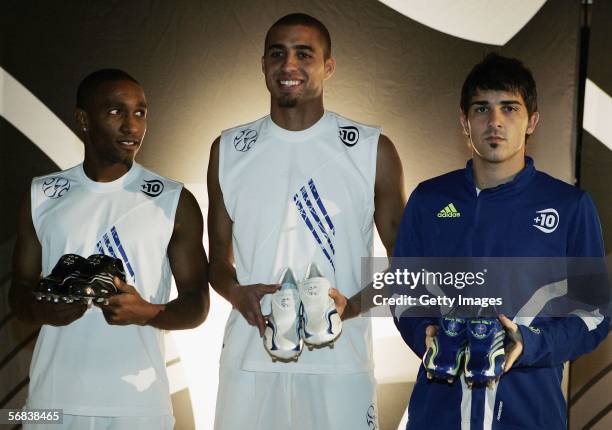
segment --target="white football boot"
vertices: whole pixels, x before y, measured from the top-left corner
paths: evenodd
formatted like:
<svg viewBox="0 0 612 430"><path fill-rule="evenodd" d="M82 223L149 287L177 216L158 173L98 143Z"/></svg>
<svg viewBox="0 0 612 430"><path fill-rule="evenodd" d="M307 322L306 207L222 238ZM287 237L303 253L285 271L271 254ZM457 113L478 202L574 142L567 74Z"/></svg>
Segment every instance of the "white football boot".
<svg viewBox="0 0 612 430"><path fill-rule="evenodd" d="M303 342L300 336L300 301L297 284L294 276L290 268L286 268L281 275L280 280L281 288L271 295L271 314L266 317L266 325L263 338L265 348L272 357L273 361L281 360L286 361L296 360L302 350Z"/></svg>
<svg viewBox="0 0 612 430"><path fill-rule="evenodd" d="M315 347L329 346L333 348L333 343L341 333L342 329L342 323L333 300L329 295L331 284L321 273L315 264L311 263L308 268L304 280L298 284L299 295L302 303L302 336L311 351Z"/></svg>

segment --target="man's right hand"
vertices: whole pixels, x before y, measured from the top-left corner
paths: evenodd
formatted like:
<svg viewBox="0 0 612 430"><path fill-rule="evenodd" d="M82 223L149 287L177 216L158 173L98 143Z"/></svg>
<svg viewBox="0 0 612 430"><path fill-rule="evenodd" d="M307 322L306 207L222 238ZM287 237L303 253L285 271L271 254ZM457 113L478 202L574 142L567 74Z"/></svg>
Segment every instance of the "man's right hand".
<svg viewBox="0 0 612 430"><path fill-rule="evenodd" d="M243 316L249 324L257 327L261 337L264 333L265 323L264 317L261 311L260 301L264 295L273 293L279 289L281 285L275 284L253 284L249 285L239 286L233 289L230 301L233 307L237 309Z"/></svg>
<svg viewBox="0 0 612 430"><path fill-rule="evenodd" d="M430 325L426 327L425 336L425 341L426 351L432 346L434 337L437 335L438 330L438 326L434 325ZM428 372L427 373L427 378L432 380L433 376L433 375Z"/></svg>
<svg viewBox="0 0 612 430"><path fill-rule="evenodd" d="M33 304L33 312L41 324L46 324L54 326L64 326L69 324L80 318L84 314L87 309L87 304L80 302L67 303L61 302L55 303L44 299ZM36 300L34 297L32 300Z"/></svg>
<svg viewBox="0 0 612 430"><path fill-rule="evenodd" d="M425 337L425 341L426 349L427 349L431 347L433 342L433 338L437 335L438 330L438 326L434 325L430 325L426 327Z"/></svg>

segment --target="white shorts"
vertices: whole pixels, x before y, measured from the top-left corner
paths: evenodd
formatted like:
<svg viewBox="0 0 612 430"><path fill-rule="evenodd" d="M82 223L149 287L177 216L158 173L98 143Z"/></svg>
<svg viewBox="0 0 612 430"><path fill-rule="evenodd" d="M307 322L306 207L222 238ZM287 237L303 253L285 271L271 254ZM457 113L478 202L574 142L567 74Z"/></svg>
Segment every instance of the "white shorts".
<svg viewBox="0 0 612 430"><path fill-rule="evenodd" d="M349 374L319 374L252 372L229 368L221 366L215 418L215 430L314 430L378 430L376 399L376 384L372 372Z"/></svg>
<svg viewBox="0 0 612 430"><path fill-rule="evenodd" d="M74 415L63 415L63 424L23 424L23 430L172 430L175 422L173 415L138 417L127 416L121 417L97 417Z"/></svg>

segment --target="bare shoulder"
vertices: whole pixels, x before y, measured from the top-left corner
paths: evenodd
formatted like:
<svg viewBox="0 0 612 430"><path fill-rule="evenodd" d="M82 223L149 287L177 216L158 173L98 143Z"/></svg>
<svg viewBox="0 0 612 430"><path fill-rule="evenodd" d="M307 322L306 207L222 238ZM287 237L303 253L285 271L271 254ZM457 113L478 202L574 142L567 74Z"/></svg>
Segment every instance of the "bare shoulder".
<svg viewBox="0 0 612 430"><path fill-rule="evenodd" d="M189 207L187 208L192 208L199 207L197 200L191 191L184 187L183 187L181 191L181 194L179 198L179 208L183 207L184 208Z"/></svg>
<svg viewBox="0 0 612 430"><path fill-rule="evenodd" d="M217 136L212 143L210 151L211 156L211 158L213 154L218 155L221 137L222 136Z"/></svg>
<svg viewBox="0 0 612 430"><path fill-rule="evenodd" d="M393 142L385 135L381 134L379 137L377 151L377 163L378 167L386 168L390 167L397 166L400 161L399 155Z"/></svg>
<svg viewBox="0 0 612 430"><path fill-rule="evenodd" d="M202 225L203 221L200 207L193 193L184 187L183 186L179 199L175 220L175 230L187 226L197 226Z"/></svg>

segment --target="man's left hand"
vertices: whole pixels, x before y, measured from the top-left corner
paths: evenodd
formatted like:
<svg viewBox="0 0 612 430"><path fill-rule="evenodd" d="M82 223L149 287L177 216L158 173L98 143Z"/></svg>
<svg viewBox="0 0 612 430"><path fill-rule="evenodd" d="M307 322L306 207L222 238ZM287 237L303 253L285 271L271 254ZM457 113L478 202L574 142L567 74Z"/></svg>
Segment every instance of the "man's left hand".
<svg viewBox="0 0 612 430"><path fill-rule="evenodd" d="M128 325L132 324L145 325L159 313L163 309L163 305L158 305L152 304L143 299L136 289L131 285L127 284L117 277L114 277L113 281L120 293L109 298L106 304L99 305L108 324L113 325Z"/></svg>
<svg viewBox="0 0 612 430"><path fill-rule="evenodd" d="M341 319L345 319L344 314L348 304L348 299L343 295L335 288L329 288L329 295L333 300L335 304L336 309Z"/></svg>
<svg viewBox="0 0 612 430"><path fill-rule="evenodd" d="M512 343L508 345L505 352L506 356L506 360L504 366L504 372L508 372L516 361L519 358L523 351L523 340L517 324L513 322L504 315L499 315L499 319L506 332L507 336L511 339Z"/></svg>

